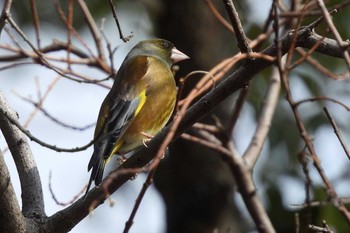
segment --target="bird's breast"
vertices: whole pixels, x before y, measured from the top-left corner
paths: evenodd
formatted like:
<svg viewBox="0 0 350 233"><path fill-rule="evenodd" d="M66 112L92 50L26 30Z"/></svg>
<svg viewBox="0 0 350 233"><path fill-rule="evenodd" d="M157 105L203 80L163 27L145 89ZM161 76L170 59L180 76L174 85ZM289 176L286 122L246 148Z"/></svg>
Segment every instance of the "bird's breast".
<svg viewBox="0 0 350 233"><path fill-rule="evenodd" d="M142 145L142 141L148 138L143 133L154 136L165 126L171 116L175 106L177 93L175 81L172 73L169 67L161 65L150 67L145 77L147 81L146 101L127 129L123 136L123 144L119 151L121 153L126 153Z"/></svg>

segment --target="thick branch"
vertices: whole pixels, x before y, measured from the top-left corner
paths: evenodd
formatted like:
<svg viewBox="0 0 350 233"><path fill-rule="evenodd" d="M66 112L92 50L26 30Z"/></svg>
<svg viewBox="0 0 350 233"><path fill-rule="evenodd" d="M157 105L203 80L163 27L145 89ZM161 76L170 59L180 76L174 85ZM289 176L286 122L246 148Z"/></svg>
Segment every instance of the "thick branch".
<svg viewBox="0 0 350 233"><path fill-rule="evenodd" d="M344 58L344 51L350 52L349 45L350 47L350 40L342 41L340 44L341 47L339 47L338 43L335 39L326 38L317 34L314 32L310 31L306 31L304 38L298 38L297 45L297 47L301 47L310 49L314 47L317 43L320 43L320 47L319 45L315 50L316 51L323 54L334 57L340 58Z"/></svg>
<svg viewBox="0 0 350 233"><path fill-rule="evenodd" d="M0 128L4 136L14 159L16 165L20 180L22 192L22 211L25 217L38 216L45 216L44 205L42 189L40 178L36 164L29 146L25 135L15 126L6 118L5 114L0 114ZM3 110L14 119L18 120L18 116L16 114L8 105L6 100L0 91L0 105Z"/></svg>
<svg viewBox="0 0 350 233"><path fill-rule="evenodd" d="M20 233L25 232L25 220L22 214L13 188L8 169L5 163L5 161L2 153L0 149L0 204L1 202L0 209L0 232L16 232Z"/></svg>
<svg viewBox="0 0 350 233"><path fill-rule="evenodd" d="M118 169L108 176L104 181L99 188L95 188L90 191L85 201L82 198L69 207L57 213L49 218L51 224L60 223L55 230L58 232L65 232L70 230L80 221L88 215L90 206L96 207L104 202L107 197L106 193L113 193L133 176L133 172L126 172L125 169L132 168L141 168L148 164L153 158L162 142L169 132L171 124L149 142L147 149L144 147L139 150L129 159L122 165L122 170ZM233 93L246 85L253 77L264 69L272 65L273 62L258 58L257 59L248 61L211 91L203 97L187 111L175 134L174 140L202 118L207 115L221 102ZM299 30L297 40L297 46L309 48L312 41L317 42L317 36L312 33L312 27L304 27ZM339 47L337 43L332 40L326 40L331 44L321 43L317 51L323 52L328 55L342 57L343 49ZM289 49L293 35L293 33L289 33L281 39L281 49L282 54L286 54ZM272 45L261 52L270 56L276 56L277 52L276 46ZM325 47L329 48L333 45L331 54L327 54Z"/></svg>

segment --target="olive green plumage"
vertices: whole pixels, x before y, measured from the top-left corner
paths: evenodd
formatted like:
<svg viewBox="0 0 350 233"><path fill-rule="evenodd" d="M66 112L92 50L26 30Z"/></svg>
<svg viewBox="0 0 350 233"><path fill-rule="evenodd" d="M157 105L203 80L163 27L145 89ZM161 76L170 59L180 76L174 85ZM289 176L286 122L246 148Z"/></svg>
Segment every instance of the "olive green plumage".
<svg viewBox="0 0 350 233"><path fill-rule="evenodd" d="M122 64L117 74L112 88L104 100L100 110L94 135L97 139L94 145L94 151L87 169L92 171L86 193L86 195L92 182L95 181L96 186L100 184L102 180L105 165L114 154L119 154L123 155L143 145L143 140L148 139L144 134L153 135L158 133L165 125L169 119L174 109L175 105L177 92L175 82L171 68L174 63L188 58L187 56L176 49L173 44L168 41L161 39L140 41L128 54Z"/></svg>

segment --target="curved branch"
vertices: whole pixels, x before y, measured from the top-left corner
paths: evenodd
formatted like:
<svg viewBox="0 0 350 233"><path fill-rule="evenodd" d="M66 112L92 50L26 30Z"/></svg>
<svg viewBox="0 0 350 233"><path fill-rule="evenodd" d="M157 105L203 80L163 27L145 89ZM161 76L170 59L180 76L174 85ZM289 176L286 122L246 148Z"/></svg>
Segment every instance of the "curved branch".
<svg viewBox="0 0 350 233"><path fill-rule="evenodd" d="M1 202L0 209L0 232L25 232L25 221L24 217L21 212L20 207L13 188L8 169L5 163L5 161L2 153L0 149L0 204Z"/></svg>
<svg viewBox="0 0 350 233"><path fill-rule="evenodd" d="M42 188L39 173L33 156L25 135L14 125L11 123L5 115L9 115L13 119L15 119L18 123L18 117L16 114L9 106L1 91L0 92L0 105L2 109L7 113L5 114L0 114L0 128L5 138L9 148L11 152L16 165L20 180L22 193L22 212L25 217L36 216L45 216L44 204Z"/></svg>

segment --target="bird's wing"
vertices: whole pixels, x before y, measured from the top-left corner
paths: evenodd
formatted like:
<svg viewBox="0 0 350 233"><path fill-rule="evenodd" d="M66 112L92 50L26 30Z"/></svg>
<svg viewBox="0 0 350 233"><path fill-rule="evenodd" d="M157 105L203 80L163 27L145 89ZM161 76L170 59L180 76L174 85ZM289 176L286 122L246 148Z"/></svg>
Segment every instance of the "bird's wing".
<svg viewBox="0 0 350 233"><path fill-rule="evenodd" d="M108 142L105 146L106 146L104 155L104 159L107 160L112 154L118 150L121 145L117 145L117 140L124 132L128 127L130 123L135 117L145 102L146 98L145 91L142 91L137 97L131 100L126 100L118 99L118 101L114 103L109 116L106 123L106 129L107 131L105 136ZM104 140L106 139L101 139Z"/></svg>
<svg viewBox="0 0 350 233"><path fill-rule="evenodd" d="M118 137L124 132L131 120L135 117L135 113L138 107L140 107L141 100L141 96L130 101L126 101L119 98L112 107L110 113L105 122L104 132L102 132L100 136L97 134L98 140L95 144L94 148L94 152L88 166L88 171L93 167L91 176L97 185L102 181L103 172L105 164L110 157L112 156L112 152L116 147L121 146L116 144Z"/></svg>
<svg viewBox="0 0 350 233"><path fill-rule="evenodd" d="M129 61L128 62L128 69L120 69L114 85L111 91L107 96L102 105L99 115L99 119L96 126L95 133L95 137L97 140L94 145L94 152L88 165L88 171L93 168L89 184L94 180L97 186L102 180L103 172L105 164L112 155L118 150L121 145L118 141L118 139L125 131L130 123L135 117L142 107L146 100L146 87L141 80L147 72L147 57L138 57Z"/></svg>

